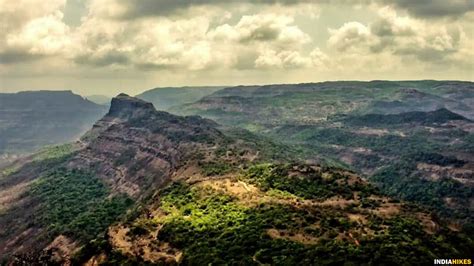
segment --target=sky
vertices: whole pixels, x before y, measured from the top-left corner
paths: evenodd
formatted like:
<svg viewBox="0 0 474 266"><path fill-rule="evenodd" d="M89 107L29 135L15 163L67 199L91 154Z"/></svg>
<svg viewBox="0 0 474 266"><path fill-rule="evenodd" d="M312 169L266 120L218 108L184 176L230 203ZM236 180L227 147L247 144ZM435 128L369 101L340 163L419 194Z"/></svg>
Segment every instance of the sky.
<svg viewBox="0 0 474 266"><path fill-rule="evenodd" d="M0 0L0 92L13 92L27 90L72 90L83 95L115 95L122 91L133 95L154 87L177 86L239 85L313 82L332 80L402 80L427 79L474 80L474 0L252 0Z"/></svg>

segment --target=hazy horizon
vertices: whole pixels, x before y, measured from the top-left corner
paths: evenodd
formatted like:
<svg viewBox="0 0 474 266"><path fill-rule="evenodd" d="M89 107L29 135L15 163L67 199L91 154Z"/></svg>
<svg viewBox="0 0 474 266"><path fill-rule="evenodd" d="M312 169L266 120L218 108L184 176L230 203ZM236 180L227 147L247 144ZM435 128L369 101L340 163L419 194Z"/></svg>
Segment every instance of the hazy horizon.
<svg viewBox="0 0 474 266"><path fill-rule="evenodd" d="M104 94L98 93L87 94L87 90L77 90L66 88L40 88L36 90L27 89L23 90L10 91L0 91L0 93L16 93L23 92L46 91L70 91L75 94L85 97L98 96L114 97L121 93L125 93L131 96L135 96L145 92L150 91L155 89L176 88L193 88L198 89L201 87L225 87L248 86L260 86L283 85L293 85L309 83L316 83L314 84L329 82L366 82L383 81L394 82L417 81L447 81L470 82L474 82L473 80L443 80L429 79L395 80L379 80L375 79L373 80L328 80L311 82L297 83L273 83L251 84L220 85L201 85L189 86L185 85L181 86L158 86L147 88L133 89L129 89L128 92L117 90L116 92L102 93Z"/></svg>

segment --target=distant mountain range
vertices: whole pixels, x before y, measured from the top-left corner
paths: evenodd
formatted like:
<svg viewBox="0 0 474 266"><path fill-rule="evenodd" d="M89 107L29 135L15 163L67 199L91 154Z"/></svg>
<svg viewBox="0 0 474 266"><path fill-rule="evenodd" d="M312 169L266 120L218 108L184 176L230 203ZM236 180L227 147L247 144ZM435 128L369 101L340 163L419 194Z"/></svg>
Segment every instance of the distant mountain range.
<svg viewBox="0 0 474 266"><path fill-rule="evenodd" d="M211 120L196 116L179 116L156 110L151 103L123 94L112 99L110 109L79 141L46 149L0 169L0 229L0 255L2 262L23 265L80 264L129 265L164 264L204 265L215 264L271 265L324 264L342 264L348 261L358 264L386 265L391 264L404 265L414 262L432 262L434 258L465 258L470 256L474 243L469 230L448 217L438 215L425 207L390 197L349 169L310 162L314 154L288 142L282 143L263 134L221 125ZM455 158L430 155L414 159L458 168L466 163ZM442 110L443 120L452 117Z"/></svg>
<svg viewBox="0 0 474 266"><path fill-rule="evenodd" d="M138 98L153 103L156 109L165 111L172 107L177 107L186 104L192 103L199 100L203 97L211 94L226 87L222 86L202 86L200 87L164 87L152 89L142 93L136 96Z"/></svg>
<svg viewBox="0 0 474 266"><path fill-rule="evenodd" d="M21 154L30 153L44 146L68 142L79 137L90 128L91 125L106 112L106 107L91 102L78 95L74 94L70 91L33 91L29 92L9 93L0 93L0 156L8 154Z"/></svg>
<svg viewBox="0 0 474 266"><path fill-rule="evenodd" d="M110 100L111 102L112 97L107 96L103 95L88 95L90 96L86 96L85 98L90 101L100 105L110 105Z"/></svg>
<svg viewBox="0 0 474 266"><path fill-rule="evenodd" d="M4 163L10 161L20 155L28 154L45 146L69 142L77 139L94 124L94 122L104 114L110 104L111 98L103 95L92 95L84 97L74 94L70 91L26 91L17 93L0 93L0 159L0 166ZM139 95L138 97L151 102L160 110L166 110L171 107L193 102L224 87L189 87L177 88L169 87L152 89Z"/></svg>
<svg viewBox="0 0 474 266"><path fill-rule="evenodd" d="M424 204L446 215L466 221L474 221L474 83L458 81L426 81L330 82L288 85L242 86L222 89L194 103L170 110L181 115L201 115L225 125L241 127L289 145L298 147L310 158L332 158L365 175L390 195Z"/></svg>

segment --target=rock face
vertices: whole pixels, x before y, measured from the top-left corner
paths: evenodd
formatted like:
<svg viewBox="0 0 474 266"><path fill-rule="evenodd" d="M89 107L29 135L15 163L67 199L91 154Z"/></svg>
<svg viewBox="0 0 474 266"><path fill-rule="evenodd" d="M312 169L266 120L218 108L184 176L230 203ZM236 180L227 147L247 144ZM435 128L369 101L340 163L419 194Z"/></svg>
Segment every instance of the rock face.
<svg viewBox="0 0 474 266"><path fill-rule="evenodd" d="M159 186L169 180L174 171L185 164L186 160L200 152L211 149L211 147L223 139L223 134L216 128L217 124L209 120L198 117L180 117L163 112L155 110L152 104L125 94L121 94L111 100L110 112L95 124L93 128L83 139L87 146L76 155L69 163L70 168L92 169L109 184L113 191L117 193L125 193L134 198L138 197L150 186Z"/></svg>
<svg viewBox="0 0 474 266"><path fill-rule="evenodd" d="M146 102L140 99L134 98L122 93L117 96L118 97L113 98L111 102L111 106L107 115L108 116L120 118L125 120L127 119L131 119L146 115L155 112L155 109L152 103Z"/></svg>
<svg viewBox="0 0 474 266"><path fill-rule="evenodd" d="M52 171L59 168L67 172L81 171L91 178L98 178L107 188L110 197L125 195L136 202L168 183L178 170L183 171L197 162L196 158L211 160L216 157L214 148L225 142L225 137L215 122L198 117L181 117L154 110L153 104L122 94L112 100L109 112L93 126L64 158L42 161L33 157L22 165L18 165L7 171L0 170L0 228L10 228L6 231L0 233L0 255L18 253L45 247L49 244L47 227L39 221L29 222L28 217L35 216L45 202L30 195L29 191L34 181L41 180Z"/></svg>

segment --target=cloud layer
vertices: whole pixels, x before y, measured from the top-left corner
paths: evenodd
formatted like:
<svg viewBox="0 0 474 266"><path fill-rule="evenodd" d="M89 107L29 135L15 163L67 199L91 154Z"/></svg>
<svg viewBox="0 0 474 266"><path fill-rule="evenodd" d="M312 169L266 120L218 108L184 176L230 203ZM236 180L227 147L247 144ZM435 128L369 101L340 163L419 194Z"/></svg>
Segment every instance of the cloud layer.
<svg viewBox="0 0 474 266"><path fill-rule="evenodd" d="M186 0L141 0L138 5L137 1L123 0L105 0L93 2L93 9L103 16L119 19L133 19L142 17L157 16L167 16L170 14L182 12L183 10L198 6L220 6L246 3L260 5L275 5L277 4L287 6L309 3L316 4L331 4L335 5L362 4L388 4L405 10L414 15L426 17L460 16L474 11L474 2L470 0L419 0L415 1L411 0L334 0L254 0L198 0L194 1Z"/></svg>
<svg viewBox="0 0 474 266"><path fill-rule="evenodd" d="M425 1L391 0L376 1L368 0L349 1L264 0L257 1L209 0L188 1L184 0L88 0L79 25L68 25L64 16L66 0L41 1L37 0L0 0L0 30L0 75L4 77L11 76L51 74L55 71L68 71L69 75L88 75L98 70L105 74L122 73L167 73L172 83L171 75L188 75L193 72L203 76L219 73L223 76L243 76L237 73L295 73L295 78L311 73L332 77L346 78L342 73L364 72L382 76L389 73L427 72L444 70L462 74L461 78L472 78L473 62L473 22L474 2L461 0L446 1L430 0ZM367 19L325 17L325 11L335 7L349 13L366 12Z"/></svg>

